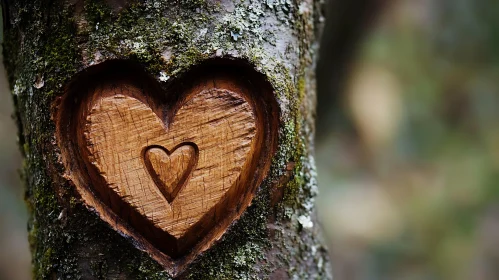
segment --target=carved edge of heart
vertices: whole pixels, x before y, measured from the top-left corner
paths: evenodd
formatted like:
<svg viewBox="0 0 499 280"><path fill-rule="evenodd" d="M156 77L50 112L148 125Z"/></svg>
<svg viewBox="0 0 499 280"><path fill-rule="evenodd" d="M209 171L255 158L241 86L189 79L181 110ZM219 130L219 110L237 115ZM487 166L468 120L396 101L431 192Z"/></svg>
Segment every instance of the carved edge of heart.
<svg viewBox="0 0 499 280"><path fill-rule="evenodd" d="M271 86L262 75L249 66L228 60L209 62L188 71L165 85L150 76L138 64L116 59L92 66L81 72L67 85L65 95L56 102L53 115L56 125L56 138L61 154L61 162L65 169L64 177L72 184L85 205L95 212L117 232L130 239L135 247L146 252L159 263L173 276L179 275L199 256L215 244L232 225L237 226L236 222L248 207L269 170L272 156L276 152L279 109ZM214 141L218 146L236 141L244 142L247 154L238 158L241 162L232 162L231 170L240 169L227 184L231 184L212 206L208 205L198 220L192 218L187 226L174 226L167 224L175 219L175 209L187 209L190 197L198 198L211 193L202 194L195 182L226 175L201 171L209 161L203 153L213 147L200 138L190 137L192 131L182 126L193 122L207 138L218 136L217 128L202 128L210 124L196 122L188 114L192 107L210 109L209 105L191 105L209 98L217 98L224 95L229 102L246 107L230 107L237 111L246 110L246 120L252 128L245 128L244 135L231 132L232 138ZM161 145L147 141L147 145L136 145L140 151L141 168L134 168L143 174L148 174L158 191L134 200L130 190L132 183L114 178L122 176L118 171L113 175L113 168L106 167L110 157L125 155L126 142L114 145L110 145L91 133L102 133L105 139L116 139L121 136L133 138L135 134L123 132L128 129L126 117L120 116L123 122L110 124L106 121L96 124L102 114L132 114L126 109L129 104L150 110L163 126L165 135L151 141L163 141ZM142 198L153 196L158 201L163 199L159 212L164 214L166 223L162 224L151 218L147 211L138 207ZM174 177L170 173L172 161L178 162L179 156L173 154L181 154L181 158L187 157ZM114 154L102 152L103 147L113 149ZM139 129L139 136L153 130ZM225 115L230 129L230 111ZM181 131L172 136L168 138L169 131ZM212 183L204 183L203 188L209 189ZM135 144L131 146L129 153L135 153ZM176 116L183 121L176 127ZM135 160L135 156L131 156L126 162ZM161 209L173 209L173 214ZM121 105L122 100L133 103ZM112 107L103 107L109 101ZM241 148L233 153L242 154ZM119 169L123 161L117 160ZM114 130L114 126L122 126Z"/></svg>

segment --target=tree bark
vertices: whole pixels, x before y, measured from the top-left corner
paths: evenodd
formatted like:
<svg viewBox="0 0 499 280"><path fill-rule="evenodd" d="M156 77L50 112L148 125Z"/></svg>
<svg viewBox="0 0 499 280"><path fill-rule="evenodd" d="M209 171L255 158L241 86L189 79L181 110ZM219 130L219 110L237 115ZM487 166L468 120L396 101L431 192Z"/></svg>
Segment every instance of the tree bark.
<svg viewBox="0 0 499 280"><path fill-rule="evenodd" d="M67 169L61 161L61 148L57 139L54 112L70 81L93 66L112 60L128 61L140 65L166 89L168 83L206 61L221 59L237 61L262 74L272 87L278 107L277 149L266 177L260 185L250 205L216 243L196 257L176 278L187 279L327 279L332 277L327 252L322 243L314 205L317 187L313 155L315 100L314 64L321 3L312 1L276 0L272 1L204 0L145 0L141 1L113 0L19 0L3 2L5 25L4 57L16 110L16 119L20 128L19 143L24 156L23 177L26 187L26 199L31 215L28 228L33 259L33 274L35 279L171 279L172 275L131 238L119 233L100 218L93 208L86 205L66 174Z"/></svg>

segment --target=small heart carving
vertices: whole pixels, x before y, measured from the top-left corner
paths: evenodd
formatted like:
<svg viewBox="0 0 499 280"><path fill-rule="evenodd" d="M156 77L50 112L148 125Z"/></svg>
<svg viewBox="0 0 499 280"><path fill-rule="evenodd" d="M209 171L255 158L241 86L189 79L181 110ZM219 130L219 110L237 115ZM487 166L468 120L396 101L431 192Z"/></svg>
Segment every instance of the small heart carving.
<svg viewBox="0 0 499 280"><path fill-rule="evenodd" d="M138 248L147 252L173 275L177 275L202 252L214 244L250 204L259 186L270 167L271 159L277 143L278 107L271 87L265 79L250 67L234 65L233 61L202 66L171 82L165 91L156 80L145 73L143 69L129 62L111 61L87 69L69 84L65 95L56 110L57 142L61 150L62 161L66 169L66 177L72 181L86 205L97 212L101 218L119 232L131 238Z"/></svg>
<svg viewBox="0 0 499 280"><path fill-rule="evenodd" d="M182 144L174 148L171 153L166 148L159 146L153 146L146 148L143 158L144 158L144 162L152 178L161 192L170 204L171 204L176 197L178 193L186 183L198 159L198 153L196 145L192 143L190 144Z"/></svg>

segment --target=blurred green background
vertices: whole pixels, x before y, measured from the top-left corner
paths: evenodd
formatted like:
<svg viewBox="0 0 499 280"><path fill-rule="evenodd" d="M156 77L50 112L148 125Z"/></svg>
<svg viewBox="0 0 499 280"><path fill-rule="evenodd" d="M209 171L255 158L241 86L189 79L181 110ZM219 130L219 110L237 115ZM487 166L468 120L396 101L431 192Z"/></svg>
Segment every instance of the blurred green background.
<svg viewBox="0 0 499 280"><path fill-rule="evenodd" d="M317 201L320 217L331 252L336 279L366 279L370 280L401 279L499 279L499 0L395 0L383 10L360 45L345 88L330 109L335 119L328 130L321 129L316 149L320 191ZM0 69L0 246L0 279L30 279L30 258L27 239L27 216L18 172L21 162L16 142L17 134L11 115L13 110L4 70Z"/></svg>
<svg viewBox="0 0 499 280"><path fill-rule="evenodd" d="M400 0L388 5L372 26L361 44L349 79L337 105L330 110L345 111L345 117L331 125L331 129L319 131L321 140L316 147L320 192L318 199L319 211L333 257L335 279L499 279L499 1L475 0Z"/></svg>
<svg viewBox="0 0 499 280"><path fill-rule="evenodd" d="M28 243L27 220L28 218L26 206L23 199L23 189L21 182L19 170L21 166L21 156L20 151L17 145L17 127L12 117L13 113L13 100L10 92L5 70L2 63L0 65L0 249L0 280L18 280L31 279L31 269L29 247ZM0 26L0 42L3 38L3 26Z"/></svg>

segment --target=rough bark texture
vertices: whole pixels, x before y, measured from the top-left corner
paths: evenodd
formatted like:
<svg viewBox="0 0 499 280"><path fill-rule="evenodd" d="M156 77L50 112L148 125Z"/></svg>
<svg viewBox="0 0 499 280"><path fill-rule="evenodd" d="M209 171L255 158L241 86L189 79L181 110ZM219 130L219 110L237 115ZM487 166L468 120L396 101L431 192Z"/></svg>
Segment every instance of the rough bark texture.
<svg viewBox="0 0 499 280"><path fill-rule="evenodd" d="M26 186L26 200L31 212L29 226L34 278L40 279L170 279L163 268L126 238L118 234L82 203L70 182L64 179L59 150L54 137L55 125L52 118L51 107L56 99L64 94L64 88L74 75L92 65L111 59L125 59L140 63L152 75L164 84L203 61L214 57L237 58L246 61L265 76L273 87L280 107L278 151L274 157L269 175L262 184L251 205L238 221L234 222L220 241L200 256L180 277L187 279L259 279L263 278L326 279L331 278L327 253L321 242L313 201L318 189L312 152L315 108L315 80L313 74L317 20L320 16L320 3L312 1L275 0L271 1L201 0L144 0L140 1L56 0L20 0L3 2L6 13L5 62L8 72L20 131L19 140L24 156L23 176Z"/></svg>

